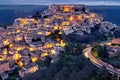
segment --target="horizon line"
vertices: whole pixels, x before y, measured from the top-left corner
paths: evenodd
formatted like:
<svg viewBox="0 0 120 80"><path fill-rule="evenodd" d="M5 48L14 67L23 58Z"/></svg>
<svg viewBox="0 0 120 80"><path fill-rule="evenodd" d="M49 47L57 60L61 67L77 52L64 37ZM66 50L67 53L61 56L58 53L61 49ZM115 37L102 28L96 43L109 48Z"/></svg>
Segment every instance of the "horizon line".
<svg viewBox="0 0 120 80"><path fill-rule="evenodd" d="M33 6L48 6L53 4L30 4L28 3L28 4L26 3L26 4L0 4L0 6L5 6L5 5L7 6L7 5L11 5L12 6L12 5L14 6L14 5L21 5L21 6L27 5L30 6L30 5L33 5ZM85 6L120 6L120 4L117 4L117 5L116 4L81 4L81 5L85 5ZM66 4L66 5L70 3L56 3L56 4L61 4L62 5L62 4ZM73 5L76 5L76 4L73 4ZM79 4L77 3L77 4Z"/></svg>

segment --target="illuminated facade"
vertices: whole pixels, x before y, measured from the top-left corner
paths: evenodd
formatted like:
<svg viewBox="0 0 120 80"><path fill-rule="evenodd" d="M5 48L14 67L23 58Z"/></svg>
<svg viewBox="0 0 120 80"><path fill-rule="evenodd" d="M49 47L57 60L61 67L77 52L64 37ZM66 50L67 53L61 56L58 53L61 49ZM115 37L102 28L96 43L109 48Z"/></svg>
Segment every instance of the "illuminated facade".
<svg viewBox="0 0 120 80"><path fill-rule="evenodd" d="M19 76L23 78L25 74L37 72L35 71L38 71L38 65L35 63L29 63L29 64L23 67L19 72Z"/></svg>
<svg viewBox="0 0 120 80"><path fill-rule="evenodd" d="M62 4L64 5L60 4L62 5L58 5L52 4L54 5L48 6L50 7L48 8L54 12L77 12L82 11L82 8L86 8L85 5L76 5L68 4L70 5L66 4L68 5Z"/></svg>

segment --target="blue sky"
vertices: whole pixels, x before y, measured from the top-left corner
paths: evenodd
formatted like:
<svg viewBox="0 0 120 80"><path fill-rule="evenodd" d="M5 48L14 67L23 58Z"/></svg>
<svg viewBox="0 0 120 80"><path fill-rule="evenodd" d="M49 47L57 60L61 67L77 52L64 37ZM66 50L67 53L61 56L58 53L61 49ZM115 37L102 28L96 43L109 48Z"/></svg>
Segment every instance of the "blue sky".
<svg viewBox="0 0 120 80"><path fill-rule="evenodd" d="M26 4L39 5L43 5L46 4L44 5L53 4L72 4L72 3L76 4L80 4L93 5L120 5L120 0L0 0L0 5L3 5L12 4L10 5L15 4L22 4L22 5Z"/></svg>

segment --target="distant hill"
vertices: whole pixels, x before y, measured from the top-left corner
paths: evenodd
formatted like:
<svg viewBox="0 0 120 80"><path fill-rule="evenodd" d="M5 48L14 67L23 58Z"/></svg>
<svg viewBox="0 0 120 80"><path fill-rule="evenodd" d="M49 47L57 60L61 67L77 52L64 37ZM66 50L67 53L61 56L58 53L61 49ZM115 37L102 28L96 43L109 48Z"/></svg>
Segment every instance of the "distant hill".
<svg viewBox="0 0 120 80"><path fill-rule="evenodd" d="M1 5L0 8L0 24L9 24L13 22L15 18L22 17L26 17L30 15L32 15L39 11L40 12L41 12L49 6L39 5L41 6L27 5L21 5L23 6L19 5L3 5L5 6Z"/></svg>
<svg viewBox="0 0 120 80"><path fill-rule="evenodd" d="M32 15L39 11L40 12L41 12L45 9L49 7L45 5L0 5L0 24L8 24L13 23L14 19L20 17L26 17L30 15ZM118 25L120 25L120 15L119 17L120 11L120 6L87 6L91 12L95 12L99 14L102 14L105 20L112 22Z"/></svg>

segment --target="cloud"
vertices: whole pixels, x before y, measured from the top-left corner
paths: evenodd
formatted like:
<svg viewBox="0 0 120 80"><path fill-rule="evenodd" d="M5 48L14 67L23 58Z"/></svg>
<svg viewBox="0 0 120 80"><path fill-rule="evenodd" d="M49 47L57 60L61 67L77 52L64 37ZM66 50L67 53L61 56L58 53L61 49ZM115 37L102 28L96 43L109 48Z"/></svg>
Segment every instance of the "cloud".
<svg viewBox="0 0 120 80"><path fill-rule="evenodd" d="M0 5L9 4L26 4L39 5L52 4L80 4L93 5L120 5L120 0L0 0Z"/></svg>

